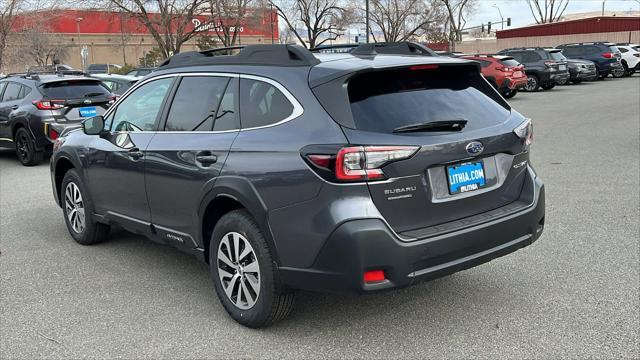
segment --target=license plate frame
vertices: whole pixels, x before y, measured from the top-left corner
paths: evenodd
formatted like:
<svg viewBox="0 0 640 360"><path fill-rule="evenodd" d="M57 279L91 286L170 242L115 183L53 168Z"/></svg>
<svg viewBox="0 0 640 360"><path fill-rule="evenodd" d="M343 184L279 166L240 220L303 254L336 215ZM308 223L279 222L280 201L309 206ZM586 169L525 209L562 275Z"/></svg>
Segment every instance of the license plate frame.
<svg viewBox="0 0 640 360"><path fill-rule="evenodd" d="M445 175L447 179L448 190L450 195L456 195L476 191L487 187L488 184L484 167L484 163L481 159L476 161L468 161L445 166Z"/></svg>
<svg viewBox="0 0 640 360"><path fill-rule="evenodd" d="M78 109L80 117L86 118L91 117L97 116L97 109L94 105L93 107L82 107Z"/></svg>

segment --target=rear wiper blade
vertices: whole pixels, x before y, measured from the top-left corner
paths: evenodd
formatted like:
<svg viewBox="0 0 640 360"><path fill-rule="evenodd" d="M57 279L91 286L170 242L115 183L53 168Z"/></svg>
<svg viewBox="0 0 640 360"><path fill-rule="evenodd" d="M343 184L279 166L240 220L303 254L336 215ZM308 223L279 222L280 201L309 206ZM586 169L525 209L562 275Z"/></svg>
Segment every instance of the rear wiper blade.
<svg viewBox="0 0 640 360"><path fill-rule="evenodd" d="M434 121L430 122L413 124L401 126L393 129L393 133L415 132L430 131L436 132L441 131L461 131L466 125L468 120L448 120L444 121Z"/></svg>

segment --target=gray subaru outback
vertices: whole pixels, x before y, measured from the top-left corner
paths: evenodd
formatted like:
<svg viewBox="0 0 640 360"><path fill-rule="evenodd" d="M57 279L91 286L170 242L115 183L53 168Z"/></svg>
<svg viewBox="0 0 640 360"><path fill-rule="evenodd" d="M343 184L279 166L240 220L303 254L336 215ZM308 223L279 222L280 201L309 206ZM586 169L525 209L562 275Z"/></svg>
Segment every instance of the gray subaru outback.
<svg viewBox="0 0 640 360"><path fill-rule="evenodd" d="M316 54L296 45L261 45L176 54L123 95L105 114L84 120L82 128L64 132L56 141L50 167L53 191L71 236L84 246L105 240L113 224L196 256L208 264L219 299L232 318L247 327L263 327L285 317L292 309L296 290L369 293L404 287L478 265L532 244L544 231L544 185L528 161L533 132L531 121L517 112L484 80L476 62L415 54L409 45L396 44L393 51L383 51L384 44L365 44L346 53Z"/></svg>

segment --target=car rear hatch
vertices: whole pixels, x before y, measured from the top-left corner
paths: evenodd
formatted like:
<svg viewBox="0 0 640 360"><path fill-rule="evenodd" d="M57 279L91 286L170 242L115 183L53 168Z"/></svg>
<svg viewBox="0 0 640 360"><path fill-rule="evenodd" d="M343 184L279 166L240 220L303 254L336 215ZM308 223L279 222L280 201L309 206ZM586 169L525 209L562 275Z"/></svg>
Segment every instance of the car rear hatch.
<svg viewBox="0 0 640 360"><path fill-rule="evenodd" d="M552 49L548 50L551 61L545 61L545 66L549 68L553 72L564 72L568 71L568 65L567 58L562 54L561 49Z"/></svg>
<svg viewBox="0 0 640 360"><path fill-rule="evenodd" d="M500 57L498 61L502 66L497 68L497 70L504 72L506 76L513 78L518 78L525 77L525 67L517 61L512 57L504 56L505 57Z"/></svg>
<svg viewBox="0 0 640 360"><path fill-rule="evenodd" d="M62 79L54 81L50 81L40 85L40 91L43 95L43 99L34 103L40 110L51 110L53 118L58 122L79 122L86 118L103 114L114 101L115 97L99 80L91 79Z"/></svg>
<svg viewBox="0 0 640 360"><path fill-rule="evenodd" d="M481 76L477 65L472 63L453 63L361 71L314 88L314 92L330 114L341 126L350 144L346 151L361 151L369 190L374 203L383 217L396 232L410 239L425 229L460 221L504 207L519 200L525 177L528 154L524 138L514 133L514 129L528 121L510 107L500 95ZM347 159L342 147L335 160L336 172L344 174L339 168L343 165L352 167L354 158ZM339 98L340 93L346 96L346 104L341 104ZM528 136L530 142L531 127L527 126Z"/></svg>

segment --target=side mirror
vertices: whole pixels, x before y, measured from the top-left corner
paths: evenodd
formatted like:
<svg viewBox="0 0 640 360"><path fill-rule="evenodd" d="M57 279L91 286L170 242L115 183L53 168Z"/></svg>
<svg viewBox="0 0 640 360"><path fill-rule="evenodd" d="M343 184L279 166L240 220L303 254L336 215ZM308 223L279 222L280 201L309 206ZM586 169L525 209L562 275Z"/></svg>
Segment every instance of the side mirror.
<svg viewBox="0 0 640 360"><path fill-rule="evenodd" d="M104 118L101 116L94 116L83 121L82 126L84 133L88 135L100 135L104 130Z"/></svg>

